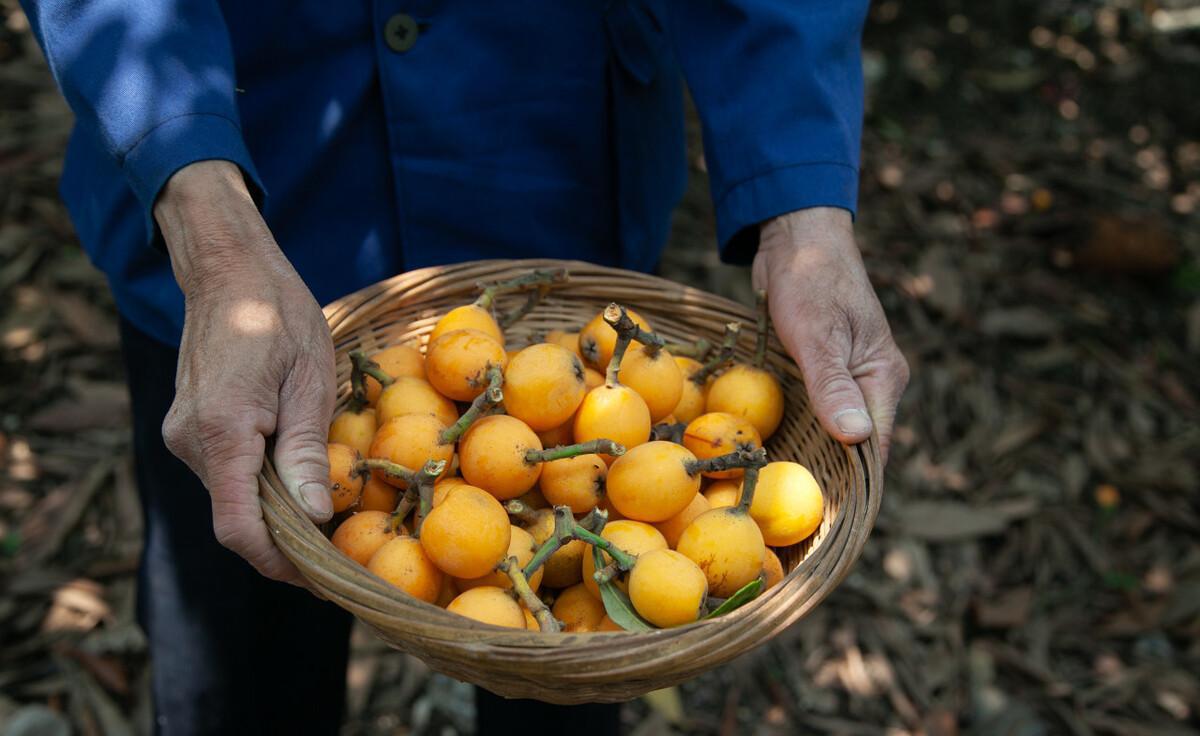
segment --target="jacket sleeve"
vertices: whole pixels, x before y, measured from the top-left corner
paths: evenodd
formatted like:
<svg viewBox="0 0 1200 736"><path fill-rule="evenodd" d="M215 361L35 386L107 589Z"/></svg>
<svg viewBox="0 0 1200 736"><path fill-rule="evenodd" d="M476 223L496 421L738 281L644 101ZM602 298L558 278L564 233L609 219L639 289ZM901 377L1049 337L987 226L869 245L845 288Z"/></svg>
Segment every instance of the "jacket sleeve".
<svg viewBox="0 0 1200 736"><path fill-rule="evenodd" d="M855 212L863 110L861 35L868 3L864 0L666 0L664 22L696 104L704 129L704 142L723 260L742 263L751 259L758 245L757 225L770 218L806 207L833 206Z"/></svg>
<svg viewBox="0 0 1200 736"><path fill-rule="evenodd" d="M216 0L21 0L36 37L79 126L97 142L121 169L144 210L148 239L156 235L152 207L161 188L174 172L195 161L221 159L238 164L258 196L263 190L242 137L236 101L233 55L225 23Z"/></svg>

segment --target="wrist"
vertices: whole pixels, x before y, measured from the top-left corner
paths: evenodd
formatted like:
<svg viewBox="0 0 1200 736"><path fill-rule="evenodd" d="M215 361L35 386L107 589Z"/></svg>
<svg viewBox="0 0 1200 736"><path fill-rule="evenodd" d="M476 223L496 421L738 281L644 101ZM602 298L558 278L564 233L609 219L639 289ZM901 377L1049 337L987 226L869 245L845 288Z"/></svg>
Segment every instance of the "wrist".
<svg viewBox="0 0 1200 736"><path fill-rule="evenodd" d="M782 247L802 247L838 245L854 246L853 221L849 211L838 207L816 207L794 211L765 221L760 231L760 250Z"/></svg>
<svg viewBox="0 0 1200 736"><path fill-rule="evenodd" d="M239 167L231 162L222 160L204 160L188 164L174 173L164 185L154 205L154 216L162 228L176 227L200 213L216 205L255 206Z"/></svg>
<svg viewBox="0 0 1200 736"><path fill-rule="evenodd" d="M264 257L279 256L279 251L251 196L239 167L228 161L214 160L195 162L177 171L165 184L154 206L154 216L163 234L176 279L186 296L210 285L214 279L221 281L262 263Z"/></svg>

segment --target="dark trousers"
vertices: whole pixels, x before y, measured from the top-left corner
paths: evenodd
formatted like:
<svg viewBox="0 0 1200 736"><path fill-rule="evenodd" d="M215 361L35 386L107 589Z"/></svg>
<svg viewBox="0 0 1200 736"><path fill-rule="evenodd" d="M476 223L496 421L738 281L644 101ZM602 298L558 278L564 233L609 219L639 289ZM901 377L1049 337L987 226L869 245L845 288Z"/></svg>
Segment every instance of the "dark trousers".
<svg viewBox="0 0 1200 736"><path fill-rule="evenodd" d="M138 616L150 642L156 732L167 734L215 734L260 733L331 734L338 732L342 716L351 617L341 609L293 586L268 580L214 539L209 495L195 475L165 448L160 427L172 402L178 352L122 321L121 334L131 398L136 476L145 519L145 544L139 576ZM575 735L618 733L619 708L612 706L556 707L532 701L507 701L479 690L476 699L480 733L499 733L519 724L548 728L570 726Z"/></svg>

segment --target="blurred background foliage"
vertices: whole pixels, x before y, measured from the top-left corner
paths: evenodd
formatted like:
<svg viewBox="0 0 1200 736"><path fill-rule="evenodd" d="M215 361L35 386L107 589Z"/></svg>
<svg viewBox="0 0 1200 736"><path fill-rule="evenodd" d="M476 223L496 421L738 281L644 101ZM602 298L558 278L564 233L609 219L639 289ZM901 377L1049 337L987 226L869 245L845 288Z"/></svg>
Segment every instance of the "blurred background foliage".
<svg viewBox="0 0 1200 736"><path fill-rule="evenodd" d="M623 715L634 734L1194 734L1200 701L1200 204L1200 3L1122 0L1011 0L993 3L883 0L872 5L863 54L869 98L858 227L865 260L914 375L901 409L880 523L855 573L812 615L777 640L723 669L626 706ZM55 189L70 121L14 0L0 0L0 725L0 733L136 733L148 724L145 643L132 618L140 531L114 314L103 280L82 258ZM470 732L470 692L359 632L355 633L346 734ZM698 120L689 121L690 190L679 208L663 271L672 278L747 300L749 273L717 262Z"/></svg>

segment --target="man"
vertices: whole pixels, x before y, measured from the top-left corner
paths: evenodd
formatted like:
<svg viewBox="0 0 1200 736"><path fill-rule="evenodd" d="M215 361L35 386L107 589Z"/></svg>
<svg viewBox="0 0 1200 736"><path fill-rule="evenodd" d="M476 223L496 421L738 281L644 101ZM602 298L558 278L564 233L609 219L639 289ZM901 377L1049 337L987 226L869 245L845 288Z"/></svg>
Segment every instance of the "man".
<svg viewBox="0 0 1200 736"><path fill-rule="evenodd" d="M76 118L61 187L84 247L108 277L121 313L133 406L138 478L148 521L139 610L151 640L157 725L163 732L333 731L340 717L347 623L340 611L278 581L301 583L296 571L272 544L258 508L256 476L269 435L285 485L316 522L331 517L324 439L334 396L331 340L318 305L403 270L472 258L562 256L645 270L655 266L683 183L681 73L691 88L703 121L723 258L753 262L755 284L768 289L775 326L802 370L822 425L844 443L861 442L876 429L885 448L907 372L861 263L852 234L862 109L859 39L866 3L816 0L679 0L474 3L448 0L378 0L369 3L106 0L25 0L31 23Z"/></svg>

